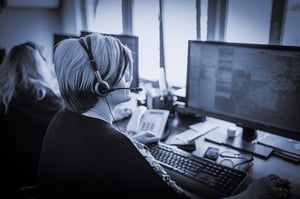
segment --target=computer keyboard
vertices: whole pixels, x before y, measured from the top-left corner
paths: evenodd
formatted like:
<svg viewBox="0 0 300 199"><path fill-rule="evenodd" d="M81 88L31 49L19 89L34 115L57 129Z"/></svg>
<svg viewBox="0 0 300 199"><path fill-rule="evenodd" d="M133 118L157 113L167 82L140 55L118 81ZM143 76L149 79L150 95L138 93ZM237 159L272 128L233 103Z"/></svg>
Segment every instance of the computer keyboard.
<svg viewBox="0 0 300 199"><path fill-rule="evenodd" d="M171 171L178 180L174 179L178 184L190 191L196 193L206 196L209 198L217 198L226 197L235 194L247 175L245 172L238 170L222 165L216 163L197 156L191 154L172 146L160 143L152 146L149 149L151 153L167 171Z"/></svg>

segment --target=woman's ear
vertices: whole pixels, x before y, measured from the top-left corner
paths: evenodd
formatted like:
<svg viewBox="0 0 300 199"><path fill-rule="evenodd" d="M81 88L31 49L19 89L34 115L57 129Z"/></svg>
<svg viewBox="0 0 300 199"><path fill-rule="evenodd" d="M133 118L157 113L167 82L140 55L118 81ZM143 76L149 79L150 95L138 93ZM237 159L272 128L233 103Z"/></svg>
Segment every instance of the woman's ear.
<svg viewBox="0 0 300 199"><path fill-rule="evenodd" d="M125 74L124 75L126 84L127 83L131 83L131 76L129 72L129 70L125 70Z"/></svg>

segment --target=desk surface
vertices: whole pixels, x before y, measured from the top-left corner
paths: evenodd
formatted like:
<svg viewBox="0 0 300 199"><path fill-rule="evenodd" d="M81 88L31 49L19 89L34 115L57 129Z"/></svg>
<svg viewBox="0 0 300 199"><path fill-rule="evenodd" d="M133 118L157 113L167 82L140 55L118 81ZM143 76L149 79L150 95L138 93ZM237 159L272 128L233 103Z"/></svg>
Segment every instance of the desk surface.
<svg viewBox="0 0 300 199"><path fill-rule="evenodd" d="M273 155L266 159L254 156L253 166L244 169L240 169L247 172L250 177L256 179L273 173L278 175L282 178L288 179L291 183L292 188L291 191L291 198L300 198L300 167L299 163L295 163L281 158ZM169 120L167 128L169 135L167 139L163 142L169 144L176 135L186 130L190 124L196 123L196 121L189 121L185 119L178 117L175 113L175 116ZM227 151L240 152L236 150L222 145L216 144L205 140L205 136L202 136L196 139L196 150L191 153L197 156L203 157L205 151L209 146L213 146L219 148L221 153L223 151ZM119 122L119 126L123 131L125 124L126 126L126 121L121 121L123 122ZM216 162L220 162L223 159L219 157Z"/></svg>

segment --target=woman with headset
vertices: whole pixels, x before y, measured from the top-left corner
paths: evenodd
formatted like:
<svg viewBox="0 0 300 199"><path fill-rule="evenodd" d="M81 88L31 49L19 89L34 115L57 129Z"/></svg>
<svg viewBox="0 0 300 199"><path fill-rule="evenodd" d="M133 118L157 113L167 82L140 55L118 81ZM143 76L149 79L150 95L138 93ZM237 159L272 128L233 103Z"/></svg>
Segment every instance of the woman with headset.
<svg viewBox="0 0 300 199"><path fill-rule="evenodd" d="M129 88L132 76L132 61L131 51L118 40L112 37L93 33L79 39L69 39L61 41L55 49L54 58L54 65L61 93L65 101L65 109L56 114L48 128L43 145L38 176L38 197L43 198L99 198L103 196L128 198L187 198L188 194L172 180L166 172L150 155L140 142L132 139L113 126L114 116L112 110L117 105L131 99L129 90L137 88ZM264 187L268 178L258 182L253 185ZM258 192L263 195L272 195L271 191L266 189ZM256 193L250 188L251 197Z"/></svg>

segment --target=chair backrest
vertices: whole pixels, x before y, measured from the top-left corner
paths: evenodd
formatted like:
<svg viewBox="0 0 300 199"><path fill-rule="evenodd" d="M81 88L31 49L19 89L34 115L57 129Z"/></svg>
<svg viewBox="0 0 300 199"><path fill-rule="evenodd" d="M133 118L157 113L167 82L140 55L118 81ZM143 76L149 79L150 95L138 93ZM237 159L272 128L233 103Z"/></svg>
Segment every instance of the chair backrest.
<svg viewBox="0 0 300 199"><path fill-rule="evenodd" d="M22 187L19 189L18 198L21 199L35 199L37 198L36 193L36 185L29 185L31 186L26 186Z"/></svg>
<svg viewBox="0 0 300 199"><path fill-rule="evenodd" d="M1 166L0 170L2 182L5 182L4 188L6 192L10 195L14 194L18 195L20 188L35 185L36 181L36 177L39 161L43 136L38 133L32 132L4 132L0 131L0 148Z"/></svg>

